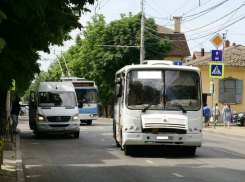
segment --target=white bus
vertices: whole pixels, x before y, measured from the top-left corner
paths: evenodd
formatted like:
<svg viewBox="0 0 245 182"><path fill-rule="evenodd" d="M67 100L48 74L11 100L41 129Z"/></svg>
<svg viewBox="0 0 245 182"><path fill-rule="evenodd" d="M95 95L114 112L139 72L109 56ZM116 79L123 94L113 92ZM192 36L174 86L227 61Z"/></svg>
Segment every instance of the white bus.
<svg viewBox="0 0 245 182"><path fill-rule="evenodd" d="M203 120L202 95L200 72L198 68L187 66L176 66L170 61L149 61L142 65L132 65L126 66L116 72L115 79L114 117L113 120L113 135L119 148L120 145L126 155L131 155L135 145L173 145L181 147L180 149L187 155L195 155L196 148L202 146L202 124Z"/></svg>
<svg viewBox="0 0 245 182"><path fill-rule="evenodd" d="M91 125L92 124L92 120L97 120L98 116L98 103L97 99L98 95L98 89L94 81L87 81L83 78L71 77L65 77L61 79L64 82L72 82L75 88L78 103L79 117L81 123L87 123L87 125Z"/></svg>

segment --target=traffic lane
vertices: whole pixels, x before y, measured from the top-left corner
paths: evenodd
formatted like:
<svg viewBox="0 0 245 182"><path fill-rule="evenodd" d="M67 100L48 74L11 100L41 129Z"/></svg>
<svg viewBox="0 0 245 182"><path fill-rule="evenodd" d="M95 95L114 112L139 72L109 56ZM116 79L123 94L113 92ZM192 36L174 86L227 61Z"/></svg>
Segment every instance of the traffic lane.
<svg viewBox="0 0 245 182"><path fill-rule="evenodd" d="M39 161L30 159L25 159L30 163L26 165L27 176L29 180L48 181L51 179L63 180L58 177L61 171L67 171L70 177L67 179L74 180L70 178L74 171L77 180L83 179L86 181L100 179L104 181L103 173L106 173L106 181L111 180L117 180L118 175L122 181L131 180L142 181L145 179L159 181L157 180L174 181L196 181L197 179L201 179L205 176L204 180L217 181L226 181L227 178L229 181L242 178L241 173L236 174L236 170L230 170L230 168L224 168L229 165L224 166L220 165L220 161L211 162L215 159L211 154L215 153L214 151L210 151L210 148L205 146L197 150L197 156L193 158L185 158L166 154L150 155L142 157L136 156L126 157L122 151L114 146L114 141L111 136L111 127L107 129L99 128L88 125L88 129L81 131L81 136L79 140L83 138L84 142L82 145L87 149L80 152L84 154L92 154L93 150L97 149L99 152L94 155L91 159L76 161L72 160L72 158L59 163L56 162L67 157L66 153L62 158L58 157L54 160L43 159ZM51 136L41 139L41 141L49 141L55 139L59 141L66 140L72 140L72 135L65 136ZM30 138L34 140L38 140L35 137L31 138L32 133L25 133L29 135L26 139ZM71 153L76 158L82 158L77 154ZM221 161L227 158L227 156L220 156ZM120 177L120 173L124 174L128 178ZM108 153L110 157L106 157L103 153ZM228 157L234 161L235 156L230 157ZM44 155L49 156L50 155L49 151ZM37 159L39 155L38 156L31 156ZM38 145L36 142L31 145ZM54 144L48 147L53 148ZM133 174L129 173L128 170L133 172ZM55 155L60 155L57 151ZM208 157L210 157L210 161L207 161ZM166 174L161 172L166 170ZM98 160L92 160L96 158L97 156ZM89 129L93 131L85 131ZM64 145L62 141L60 145ZM108 145L105 143L113 143ZM43 164L39 163L43 160ZM228 172L229 176L225 176ZM68 180L64 177L64 181ZM216 176L223 176L220 178ZM102 141L103 138L106 141ZM172 169L169 171L166 169Z"/></svg>

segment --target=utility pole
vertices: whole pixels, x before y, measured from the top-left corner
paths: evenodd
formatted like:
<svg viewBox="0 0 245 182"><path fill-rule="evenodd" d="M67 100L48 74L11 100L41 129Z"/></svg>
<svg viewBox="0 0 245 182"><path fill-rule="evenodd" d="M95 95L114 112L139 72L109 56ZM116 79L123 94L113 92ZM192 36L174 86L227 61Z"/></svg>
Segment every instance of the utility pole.
<svg viewBox="0 0 245 182"><path fill-rule="evenodd" d="M144 32L144 0L141 0L141 39L140 54L140 64L143 64L143 62L145 58L145 54L144 39L145 39Z"/></svg>
<svg viewBox="0 0 245 182"><path fill-rule="evenodd" d="M68 67L66 61L62 52L61 53L62 57L65 63L66 68L68 73L68 77L71 77L71 75Z"/></svg>
<svg viewBox="0 0 245 182"><path fill-rule="evenodd" d="M63 69L62 69L59 59L57 59L61 70L61 74L63 74L60 76L64 77Z"/></svg>

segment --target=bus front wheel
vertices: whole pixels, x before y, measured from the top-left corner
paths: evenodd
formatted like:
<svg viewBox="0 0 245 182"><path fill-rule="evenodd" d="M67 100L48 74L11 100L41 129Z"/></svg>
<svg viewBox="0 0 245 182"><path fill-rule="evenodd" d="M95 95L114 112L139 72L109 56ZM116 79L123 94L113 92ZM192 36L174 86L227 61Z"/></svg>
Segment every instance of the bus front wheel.
<svg viewBox="0 0 245 182"><path fill-rule="evenodd" d="M124 145L124 152L126 156L132 155L133 153L133 146L128 145Z"/></svg>
<svg viewBox="0 0 245 182"><path fill-rule="evenodd" d="M87 120L87 123L86 121L87 125L91 125L92 124L92 120Z"/></svg>
<svg viewBox="0 0 245 182"><path fill-rule="evenodd" d="M197 147L195 146L189 146L184 148L186 149L184 150L186 155L189 156L195 156L196 150Z"/></svg>

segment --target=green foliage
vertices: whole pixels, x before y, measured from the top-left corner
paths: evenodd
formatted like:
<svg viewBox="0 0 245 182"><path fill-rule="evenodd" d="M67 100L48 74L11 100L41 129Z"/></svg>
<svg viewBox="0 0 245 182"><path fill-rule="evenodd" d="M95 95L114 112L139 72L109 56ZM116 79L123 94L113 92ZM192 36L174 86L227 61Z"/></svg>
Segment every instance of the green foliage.
<svg viewBox="0 0 245 182"><path fill-rule="evenodd" d="M82 25L78 22L79 18L75 13L79 11L86 11L84 7L86 3L94 3L94 0L18 0L15 1L11 0L0 0L0 6L1 10L0 15L4 20L1 20L0 29L0 37L2 38L0 41L0 49L2 48L0 55L0 69L1 67L0 76L0 92L5 92L10 88L12 79L15 79L16 83L16 91L20 96L28 88L36 73L40 72L38 63L39 55L37 51L49 52L49 45L63 45L63 41L70 39L69 33L73 29L82 27ZM5 100L1 100L0 107L0 113L5 110L4 108Z"/></svg>
<svg viewBox="0 0 245 182"><path fill-rule="evenodd" d="M121 19L111 22L107 25L104 19L103 15L96 15L93 17L91 22L88 22L83 33L83 39L77 36L76 45L71 47L64 55L73 76L86 78L88 80L94 80L99 88L99 100L102 105L110 105L113 98L114 90L114 80L116 71L127 65L135 64L139 64L140 60L140 48L124 47L103 47L99 45L122 45L139 46L141 34L140 28L141 16L140 14L133 16L130 13L129 16L121 15ZM157 26L153 19L145 19L145 25L150 28L151 33L147 33L145 38L146 50L146 59L163 59L171 49L171 42L167 39L164 40L159 38L157 34ZM53 74L60 68L57 64L50 70Z"/></svg>

